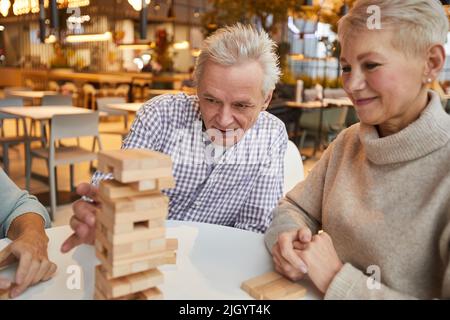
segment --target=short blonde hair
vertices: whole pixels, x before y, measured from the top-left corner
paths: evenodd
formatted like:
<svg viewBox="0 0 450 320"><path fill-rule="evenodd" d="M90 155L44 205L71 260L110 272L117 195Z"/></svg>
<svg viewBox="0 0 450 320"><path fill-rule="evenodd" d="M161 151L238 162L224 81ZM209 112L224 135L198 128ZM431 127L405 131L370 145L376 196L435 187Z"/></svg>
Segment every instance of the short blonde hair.
<svg viewBox="0 0 450 320"><path fill-rule="evenodd" d="M201 53L197 59L194 75L197 84L202 77L206 62L209 61L225 66L233 66L248 61L256 61L262 68L264 75L262 93L264 97L274 88L279 79L281 73L280 69L278 56L276 53L276 44L264 30L257 31L253 26L237 23L237 24L219 29L205 40L201 49Z"/></svg>
<svg viewBox="0 0 450 320"><path fill-rule="evenodd" d="M441 3L437 0L357 0L348 14L341 18L338 24L338 34L341 42L350 37L353 30L361 31L368 30L367 22L370 14L367 12L367 8L374 5L380 9L381 17L381 30L390 30L395 31L392 45L396 48L408 55L423 55L431 45L438 44L444 45L446 41L449 28L449 24L448 19Z"/></svg>

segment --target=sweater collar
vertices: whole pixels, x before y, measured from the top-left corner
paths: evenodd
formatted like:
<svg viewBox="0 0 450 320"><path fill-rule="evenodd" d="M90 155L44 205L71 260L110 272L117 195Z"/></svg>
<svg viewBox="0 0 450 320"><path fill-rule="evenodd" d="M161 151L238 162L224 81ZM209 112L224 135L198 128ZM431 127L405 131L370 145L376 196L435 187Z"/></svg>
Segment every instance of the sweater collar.
<svg viewBox="0 0 450 320"><path fill-rule="evenodd" d="M390 164L413 160L425 156L434 151L441 148L449 142L450 138L450 117L447 115L442 107L440 99L437 93L429 90L430 101L417 120L412 123L402 130L389 136L380 138L377 130L375 126L360 124L360 130L359 134L360 140L365 148L368 159L378 165Z"/></svg>

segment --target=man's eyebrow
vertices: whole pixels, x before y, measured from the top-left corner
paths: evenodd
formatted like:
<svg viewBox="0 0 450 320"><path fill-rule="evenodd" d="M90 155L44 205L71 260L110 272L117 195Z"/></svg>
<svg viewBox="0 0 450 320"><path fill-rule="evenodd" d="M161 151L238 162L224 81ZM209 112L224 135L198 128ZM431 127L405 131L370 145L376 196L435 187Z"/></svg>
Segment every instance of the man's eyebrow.
<svg viewBox="0 0 450 320"><path fill-rule="evenodd" d="M236 100L238 101L233 101L234 104L252 105L254 105L254 103L250 100Z"/></svg>
<svg viewBox="0 0 450 320"><path fill-rule="evenodd" d="M215 100L220 100L218 99L213 95L207 92L205 92L204 94L203 92L203 97L207 97L217 99Z"/></svg>

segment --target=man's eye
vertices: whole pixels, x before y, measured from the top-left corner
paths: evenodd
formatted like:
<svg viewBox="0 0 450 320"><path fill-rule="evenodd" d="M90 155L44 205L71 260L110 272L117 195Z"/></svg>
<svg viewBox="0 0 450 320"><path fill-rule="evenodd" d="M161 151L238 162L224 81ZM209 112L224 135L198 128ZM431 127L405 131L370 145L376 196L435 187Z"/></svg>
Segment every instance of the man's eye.
<svg viewBox="0 0 450 320"><path fill-rule="evenodd" d="M206 101L212 103L216 103L217 101L215 99L211 98L205 98Z"/></svg>
<svg viewBox="0 0 450 320"><path fill-rule="evenodd" d="M343 66L341 69L343 73L347 73L351 71L351 67L347 66Z"/></svg>
<svg viewBox="0 0 450 320"><path fill-rule="evenodd" d="M242 109L247 107L247 105L239 103L238 103L234 105L236 108Z"/></svg>

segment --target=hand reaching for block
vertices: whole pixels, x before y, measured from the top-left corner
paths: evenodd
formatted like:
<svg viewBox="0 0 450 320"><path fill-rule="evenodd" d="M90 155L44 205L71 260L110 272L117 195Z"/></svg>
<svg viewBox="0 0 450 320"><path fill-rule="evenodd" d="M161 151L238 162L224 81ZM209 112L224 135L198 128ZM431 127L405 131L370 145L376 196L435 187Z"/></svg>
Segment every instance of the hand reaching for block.
<svg viewBox="0 0 450 320"><path fill-rule="evenodd" d="M77 194L83 197L87 197L93 201L89 202L83 199L74 202L73 207L74 214L71 218L70 225L74 233L65 241L61 247L61 251L65 253L69 251L73 248L81 244L89 244L93 245L95 240L95 232L96 212L101 206L98 194L98 188L88 183L82 183L77 188Z"/></svg>

